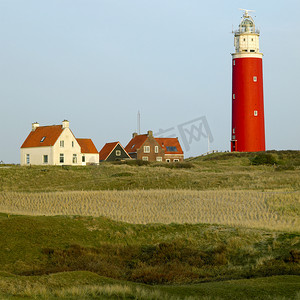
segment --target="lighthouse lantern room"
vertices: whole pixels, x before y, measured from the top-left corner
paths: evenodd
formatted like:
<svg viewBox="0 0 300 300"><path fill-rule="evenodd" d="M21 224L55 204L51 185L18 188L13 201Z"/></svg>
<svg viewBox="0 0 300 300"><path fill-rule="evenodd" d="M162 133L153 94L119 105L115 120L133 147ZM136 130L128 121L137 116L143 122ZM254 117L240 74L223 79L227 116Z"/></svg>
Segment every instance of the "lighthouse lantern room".
<svg viewBox="0 0 300 300"><path fill-rule="evenodd" d="M250 10L245 10L240 24L238 30L234 31L234 37L235 53L232 54L232 121L231 144L231 151L248 152L265 151L264 107L263 84L262 54L259 50L259 38L260 32L255 27L254 19L249 15Z"/></svg>

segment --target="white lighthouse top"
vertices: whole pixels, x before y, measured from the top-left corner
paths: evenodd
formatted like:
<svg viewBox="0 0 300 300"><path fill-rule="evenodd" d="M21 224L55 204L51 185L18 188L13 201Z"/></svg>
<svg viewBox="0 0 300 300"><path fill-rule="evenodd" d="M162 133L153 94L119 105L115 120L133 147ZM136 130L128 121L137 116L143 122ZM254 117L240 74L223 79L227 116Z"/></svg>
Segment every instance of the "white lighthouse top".
<svg viewBox="0 0 300 300"><path fill-rule="evenodd" d="M247 33L260 33L257 31L255 31L255 24L253 19L249 14L249 12L254 12L254 10L241 9L239 9L244 11L244 13L242 19L242 20L239 26L239 30L235 32L240 34Z"/></svg>
<svg viewBox="0 0 300 300"><path fill-rule="evenodd" d="M254 57L263 55L259 51L259 30L255 29L255 24L253 19L248 12L253 12L253 10L241 9L244 13L242 17L242 21L240 23L238 30L234 31L234 36L235 54L239 54L243 56L254 56Z"/></svg>

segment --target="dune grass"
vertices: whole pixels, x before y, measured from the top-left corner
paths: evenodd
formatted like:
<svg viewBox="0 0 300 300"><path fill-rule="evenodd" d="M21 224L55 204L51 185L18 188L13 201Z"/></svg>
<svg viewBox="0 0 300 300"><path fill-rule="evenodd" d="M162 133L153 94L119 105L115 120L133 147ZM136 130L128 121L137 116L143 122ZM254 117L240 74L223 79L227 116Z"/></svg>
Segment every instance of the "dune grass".
<svg viewBox="0 0 300 300"><path fill-rule="evenodd" d="M296 233L288 233L272 231L203 224L173 224L167 225L159 224L137 225L117 222L104 218L54 216L56 217L9 216L2 214L0 218L0 271L4 271L18 275L42 275L60 272L79 271L90 271L99 275L119 280L152 284L180 284L232 279L255 278L276 275L295 275L300 274L300 235Z"/></svg>
<svg viewBox="0 0 300 300"><path fill-rule="evenodd" d="M218 300L225 299L232 300L237 299L290 300L300 300L300 291L299 276L277 276L265 278L259 278L244 280L237 280L182 286L151 286L107 279L90 272L66 272L42 276L25 277L23 276L15 276L8 274L0 274L0 295L1 299L64 299L129 299L152 300L177 300L181 299L190 300Z"/></svg>
<svg viewBox="0 0 300 300"><path fill-rule="evenodd" d="M179 168L172 167L168 164L154 163L144 166L121 164L103 163L98 166L74 167L43 166L25 167L13 166L9 168L0 168L0 191L37 192L92 190L121 190L152 189L191 189L196 190L219 189L249 189L253 190L276 189L300 189L300 151L283 152L271 154L277 159L278 165L251 165L251 159L256 155L252 153L222 153L191 159ZM190 168L183 167L186 163Z"/></svg>
<svg viewBox="0 0 300 300"><path fill-rule="evenodd" d="M300 232L300 191L248 191L244 190L236 191L223 190L205 191L183 190L131 190L127 191L82 191L43 193L28 193L6 192L0 193L0 211L9 214L44 215L63 215L104 216L115 220L138 224L155 223L189 223L193 224L200 223L215 223L234 226L242 226L252 228L262 228Z"/></svg>
<svg viewBox="0 0 300 300"><path fill-rule="evenodd" d="M135 163L124 164L118 163L84 167L23 167L15 166L0 168L0 299L9 299L187 299L273 299L277 300L300 299L300 237L299 233L300 169L300 151L270 151L266 160L264 155L249 153L221 153L190 159L181 165L172 165L156 163L146 165Z"/></svg>

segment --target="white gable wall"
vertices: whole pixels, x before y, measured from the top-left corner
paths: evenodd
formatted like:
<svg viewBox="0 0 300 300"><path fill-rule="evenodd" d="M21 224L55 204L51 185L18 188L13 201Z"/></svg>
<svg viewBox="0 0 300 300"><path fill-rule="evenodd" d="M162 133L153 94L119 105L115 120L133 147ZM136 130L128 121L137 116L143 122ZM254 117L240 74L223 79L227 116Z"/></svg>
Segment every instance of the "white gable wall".
<svg viewBox="0 0 300 300"><path fill-rule="evenodd" d="M82 165L81 160L82 162L82 159L81 148L73 134L69 128L65 128L58 139L57 140L53 147L53 164L56 165ZM60 154L64 154L64 161L62 164L60 161ZM73 154L76 154L77 158L77 163L73 163ZM63 141L64 146L62 148L61 145L60 141ZM73 147L72 145L72 141L74 145Z"/></svg>

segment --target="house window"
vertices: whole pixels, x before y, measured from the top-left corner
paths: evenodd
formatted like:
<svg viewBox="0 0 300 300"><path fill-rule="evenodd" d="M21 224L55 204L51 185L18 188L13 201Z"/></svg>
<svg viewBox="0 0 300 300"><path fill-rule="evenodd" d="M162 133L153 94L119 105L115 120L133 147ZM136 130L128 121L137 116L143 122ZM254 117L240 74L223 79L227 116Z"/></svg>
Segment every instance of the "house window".
<svg viewBox="0 0 300 300"><path fill-rule="evenodd" d="M43 155L43 162L44 164L48 164L48 155Z"/></svg>
<svg viewBox="0 0 300 300"><path fill-rule="evenodd" d="M40 141L41 142L43 142L44 141L46 137L44 135Z"/></svg>
<svg viewBox="0 0 300 300"><path fill-rule="evenodd" d="M254 110L254 116L258 116L258 111L256 110Z"/></svg>
<svg viewBox="0 0 300 300"><path fill-rule="evenodd" d="M158 153L158 149L159 150L157 145L156 147L155 145L155 153Z"/></svg>
<svg viewBox="0 0 300 300"><path fill-rule="evenodd" d="M150 146L144 146L144 153L150 153Z"/></svg>
<svg viewBox="0 0 300 300"><path fill-rule="evenodd" d="M147 156L143 156L142 159L144 161L148 161L148 157Z"/></svg>
<svg viewBox="0 0 300 300"><path fill-rule="evenodd" d="M72 147L74 147L74 141L72 141Z"/></svg>
<svg viewBox="0 0 300 300"><path fill-rule="evenodd" d="M257 82L257 76L253 76L253 81L256 82Z"/></svg>
<svg viewBox="0 0 300 300"><path fill-rule="evenodd" d="M77 154L73 154L73 161L72 159L74 165L75 164L77 163Z"/></svg>
<svg viewBox="0 0 300 300"><path fill-rule="evenodd" d="M170 160L171 159L166 159L166 163L167 161L169 164Z"/></svg>
<svg viewBox="0 0 300 300"><path fill-rule="evenodd" d="M160 161L162 161L162 157L156 157L156 161L162 162Z"/></svg>
<svg viewBox="0 0 300 300"><path fill-rule="evenodd" d="M121 150L116 150L116 156L121 156Z"/></svg>
<svg viewBox="0 0 300 300"><path fill-rule="evenodd" d="M85 162L85 156L83 154L82 158L82 162Z"/></svg>
<svg viewBox="0 0 300 300"><path fill-rule="evenodd" d="M60 147L64 148L62 147L64 147L64 141L62 139L60 142Z"/></svg>
<svg viewBox="0 0 300 300"><path fill-rule="evenodd" d="M26 164L30 164L30 154L26 154Z"/></svg>
<svg viewBox="0 0 300 300"><path fill-rule="evenodd" d="M170 152L177 152L178 151L176 146L166 146L166 150Z"/></svg>
<svg viewBox="0 0 300 300"><path fill-rule="evenodd" d="M60 163L64 163L64 154L62 153L60 153Z"/></svg>
<svg viewBox="0 0 300 300"><path fill-rule="evenodd" d="M179 159L173 159L173 162L179 162Z"/></svg>

